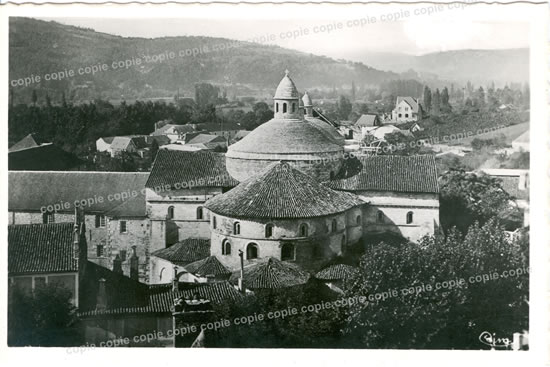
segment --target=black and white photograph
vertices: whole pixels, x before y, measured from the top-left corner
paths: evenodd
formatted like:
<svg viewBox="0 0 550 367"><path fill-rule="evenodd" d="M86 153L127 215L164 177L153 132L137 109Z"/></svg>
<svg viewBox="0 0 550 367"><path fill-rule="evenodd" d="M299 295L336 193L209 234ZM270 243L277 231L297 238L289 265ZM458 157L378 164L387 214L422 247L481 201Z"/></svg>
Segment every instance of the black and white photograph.
<svg viewBox="0 0 550 367"><path fill-rule="evenodd" d="M537 149L529 140L546 138L548 119L535 104L533 83L546 85L546 74L534 70L548 44L532 42L538 29L533 11L548 12L547 5L530 5L523 15L521 5L480 6L470 3L434 3L370 5L280 4L239 12L239 4L194 4L198 11L165 11L160 4L131 17L124 6L95 5L94 10L75 12L25 12L23 7L5 17L4 95L2 101L7 156L7 234L4 249L6 340L7 349L24 351L23 347L57 347L65 356L95 354L107 349L181 348L310 350L362 350L476 351L499 357L526 355L539 340L530 330L541 323L532 306L535 295L549 296L546 287L533 288L532 264L548 246L547 238L532 239L531 227L548 227L546 208L532 212L531 204L548 205L546 191L531 195L531 149L546 152L548 143ZM534 171L548 173L547 162L540 154Z"/></svg>

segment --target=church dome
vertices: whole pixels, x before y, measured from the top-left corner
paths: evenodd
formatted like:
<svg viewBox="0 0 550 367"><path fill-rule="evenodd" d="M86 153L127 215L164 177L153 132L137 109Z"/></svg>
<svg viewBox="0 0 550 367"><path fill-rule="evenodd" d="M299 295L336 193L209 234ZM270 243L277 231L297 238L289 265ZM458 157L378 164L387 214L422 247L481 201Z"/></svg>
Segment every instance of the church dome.
<svg viewBox="0 0 550 367"><path fill-rule="evenodd" d="M296 87L294 83L288 74L290 73L286 69L285 75L279 84L274 95L274 99L299 99L299 94Z"/></svg>

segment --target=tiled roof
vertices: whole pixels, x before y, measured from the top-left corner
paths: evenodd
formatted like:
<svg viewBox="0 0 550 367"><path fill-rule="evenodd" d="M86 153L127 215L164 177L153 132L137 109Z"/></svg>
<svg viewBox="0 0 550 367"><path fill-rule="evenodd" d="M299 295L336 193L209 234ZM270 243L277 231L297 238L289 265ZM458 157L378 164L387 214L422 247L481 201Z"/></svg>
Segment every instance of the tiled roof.
<svg viewBox="0 0 550 367"><path fill-rule="evenodd" d="M215 142L225 142L224 138L220 136L209 134L199 133L186 142L188 144L197 144Z"/></svg>
<svg viewBox="0 0 550 367"><path fill-rule="evenodd" d="M326 184L333 189L349 191L386 191L420 193L438 193L439 191L437 171L434 157L430 155L404 156L372 156L360 159L363 167L360 173L352 177L330 181Z"/></svg>
<svg viewBox="0 0 550 367"><path fill-rule="evenodd" d="M324 280L341 280L345 278L349 278L359 274L359 269L355 267L349 265L341 264L335 264L337 265L332 265L319 271L315 276L317 279Z"/></svg>
<svg viewBox="0 0 550 367"><path fill-rule="evenodd" d="M297 170L286 163L272 163L262 172L248 179L226 193L214 197L206 202L205 206L214 213L236 218L262 218L275 219L304 218L324 216L343 212L364 202L355 195L336 191L316 182L313 178Z"/></svg>
<svg viewBox="0 0 550 367"><path fill-rule="evenodd" d="M159 150L154 163L145 187L152 188L179 185L198 187L231 187L235 186L239 183L230 176L226 169L225 154L206 151L199 151L195 152L167 150Z"/></svg>
<svg viewBox="0 0 550 367"><path fill-rule="evenodd" d="M42 207L62 202L68 204L68 208L62 208L61 212L74 212L74 201L89 200L90 205L85 205L85 213L107 213L113 211L113 215L128 217L146 217L146 208L144 190L148 173L130 172L103 172L81 171L9 171L9 180L8 211L39 211ZM130 198L122 200L122 193Z"/></svg>
<svg viewBox="0 0 550 367"><path fill-rule="evenodd" d="M369 127L376 126L375 123L377 119L377 115L375 114L364 114L356 121L355 125L358 126L367 126Z"/></svg>
<svg viewBox="0 0 550 367"><path fill-rule="evenodd" d="M203 284L191 283L179 283L179 289L173 292L171 284L149 285L146 294L146 299L144 302L140 296L136 299L127 299L126 305L121 305L117 307L108 307L102 311L94 308L81 310L78 314L82 317L90 317L104 315L141 314L145 313L149 314L170 313L174 304L175 300L182 297L186 299L193 299L195 296L201 299L206 299L216 304L222 304L228 301L240 299L244 296L225 280L224 282L202 283Z"/></svg>
<svg viewBox="0 0 550 367"><path fill-rule="evenodd" d="M188 272L202 277L211 276L219 276L230 275L231 271L226 268L217 258L216 256L210 256L204 259L199 260L184 266L184 269Z"/></svg>
<svg viewBox="0 0 550 367"><path fill-rule="evenodd" d="M343 152L343 148L330 137L320 128L307 120L278 119L274 118L256 128L245 137L228 148L228 156L237 153L287 154L299 153L303 154L312 153Z"/></svg>
<svg viewBox="0 0 550 367"><path fill-rule="evenodd" d="M53 171L68 170L83 164L84 162L73 154L65 151L53 144L46 144L38 146L12 151L8 153L8 170L28 170Z"/></svg>
<svg viewBox="0 0 550 367"><path fill-rule="evenodd" d="M343 146L345 140L343 136L339 133L337 129L328 123L318 118L314 117L305 117L306 120L315 127L317 128L330 139L334 143Z"/></svg>
<svg viewBox="0 0 550 367"><path fill-rule="evenodd" d="M177 265L185 265L205 258L210 256L210 240L208 239L188 238L173 245L167 248L161 249L154 252L151 255L158 257L171 262Z"/></svg>
<svg viewBox="0 0 550 367"><path fill-rule="evenodd" d="M276 289L290 287L304 284L308 281L310 277L309 273L305 272L297 265L292 263L280 261L272 257L268 257L260 260L244 268L244 286L249 289ZM240 275L240 270L232 274L229 282L236 284Z"/></svg>
<svg viewBox="0 0 550 367"><path fill-rule="evenodd" d="M51 224L36 224L14 225L8 226L8 271L10 275L34 273L73 272L78 271L78 267L77 262L73 255L73 235L74 223L53 223Z"/></svg>
<svg viewBox="0 0 550 367"><path fill-rule="evenodd" d="M280 82L275 92L274 99L299 99L299 94L295 85L291 78L289 76L287 71L285 75Z"/></svg>

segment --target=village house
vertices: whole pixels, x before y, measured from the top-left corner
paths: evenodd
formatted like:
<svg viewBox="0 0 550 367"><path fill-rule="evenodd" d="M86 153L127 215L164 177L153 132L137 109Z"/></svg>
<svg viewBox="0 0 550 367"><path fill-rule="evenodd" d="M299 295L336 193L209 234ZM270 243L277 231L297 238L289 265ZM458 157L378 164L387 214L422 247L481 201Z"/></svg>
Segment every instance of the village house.
<svg viewBox="0 0 550 367"><path fill-rule="evenodd" d="M208 199L225 192L239 183L231 177L226 170L224 154L207 151L190 152L166 150L159 150L155 161L146 183L147 215L151 222L151 242L153 251L167 247L187 238L210 238L210 230L209 225L210 215L204 204Z"/></svg>
<svg viewBox="0 0 550 367"><path fill-rule="evenodd" d="M381 155L361 158L361 171L356 175L327 182L328 186L334 189L351 192L357 195L369 204L366 210L364 220L364 233L376 233L391 232L415 242L427 234L433 234L439 231L439 191L437 171L434 157L429 155L422 156L387 156Z"/></svg>
<svg viewBox="0 0 550 367"><path fill-rule="evenodd" d="M95 172L75 172L53 171L49 172L29 171L9 171L8 224L40 224L66 222L72 219L75 207L85 209L84 220L87 228L86 235L89 260L112 270L115 258L119 256L124 275L130 276L132 247L135 246L139 262L139 280L146 281L150 241L150 222L146 215L145 194L145 183L149 173Z"/></svg>
<svg viewBox="0 0 550 367"><path fill-rule="evenodd" d="M394 109L392 111L392 121L397 123L401 122L418 121L422 119L422 109L419 100L415 98L407 96L405 97L398 96L396 100L396 104Z"/></svg>
<svg viewBox="0 0 550 367"><path fill-rule="evenodd" d="M123 152L136 154L143 158L149 154L149 153L154 140L159 147L168 144L170 141L168 137L162 136L133 135L131 136L125 136L105 137L99 138L96 142L96 150L99 152L108 152L113 157L119 155Z"/></svg>

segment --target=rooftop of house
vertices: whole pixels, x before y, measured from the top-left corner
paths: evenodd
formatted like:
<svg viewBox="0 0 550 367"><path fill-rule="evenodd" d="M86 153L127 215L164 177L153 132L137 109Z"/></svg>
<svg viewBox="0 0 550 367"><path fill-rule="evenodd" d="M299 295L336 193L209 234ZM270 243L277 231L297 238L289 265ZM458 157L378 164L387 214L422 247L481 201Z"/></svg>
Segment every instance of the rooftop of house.
<svg viewBox="0 0 550 367"><path fill-rule="evenodd" d="M227 141L223 137L215 135L200 133L187 140L185 144L198 144L223 142Z"/></svg>
<svg viewBox="0 0 550 367"><path fill-rule="evenodd" d="M190 125L192 124L182 125L170 124L166 124L157 129L150 134L150 135L154 136L157 135L178 134L182 134L195 132L197 131L195 127L196 126Z"/></svg>
<svg viewBox="0 0 550 367"><path fill-rule="evenodd" d="M343 212L354 207L365 203L355 195L333 190L319 183L309 176L292 167L288 163L272 163L262 172L248 179L226 193L214 197L206 202L205 206L214 213L236 218L256 218L277 219L306 218L324 216Z"/></svg>
<svg viewBox="0 0 550 367"><path fill-rule="evenodd" d="M179 283L178 288L174 290L172 284L147 285L134 281L134 284L125 284L126 289L132 291L132 295L123 297L119 296L117 291L120 287L115 280L111 286L109 280L105 282L107 297L107 307L103 309L96 307L95 302L87 302L88 307L81 307L79 311L79 317L86 318L107 315L154 314L163 314L172 313L174 305L176 299L201 299L208 300L215 304L222 304L245 297L236 288L226 281L210 283Z"/></svg>
<svg viewBox="0 0 550 367"><path fill-rule="evenodd" d="M367 127L378 126L374 123L376 123L378 116L375 114L364 114L356 121L355 126L369 126Z"/></svg>
<svg viewBox="0 0 550 367"><path fill-rule="evenodd" d="M439 193L437 169L434 156L428 155L404 156L395 156L379 155L377 156L370 156L360 159L362 167L360 173L350 177L338 179L328 182L327 185L333 189L349 191L370 191L422 193Z"/></svg>
<svg viewBox="0 0 550 367"><path fill-rule="evenodd" d="M513 143L527 143L527 145L530 141L530 131L529 129L526 131L514 140Z"/></svg>
<svg viewBox="0 0 550 367"><path fill-rule="evenodd" d="M214 276L229 276L232 272L227 268L218 260L216 256L209 256L209 257L199 260L184 266L184 269L188 272L201 277Z"/></svg>
<svg viewBox="0 0 550 367"><path fill-rule="evenodd" d="M47 144L51 144L51 142L47 142L43 139L37 134L35 133L31 133L26 136L16 143L9 148L9 152L31 148L32 148Z"/></svg>
<svg viewBox="0 0 550 367"><path fill-rule="evenodd" d="M260 259L256 262L244 267L244 286L248 289L277 289L291 287L307 283L310 278L310 274L301 269L298 265L288 262L283 262L272 257L268 257ZM236 284L240 275L240 271L235 271L230 278L231 283Z"/></svg>
<svg viewBox="0 0 550 367"><path fill-rule="evenodd" d="M34 147L31 147L8 152L8 170L37 170L44 171L67 170L72 169L83 164L84 162L71 153L67 152L53 144L45 144Z"/></svg>
<svg viewBox="0 0 550 367"><path fill-rule="evenodd" d="M78 263L73 251L74 232L74 223L54 223L50 224L34 224L12 225L8 226L8 271L9 275L15 275L39 273L74 272L78 271Z"/></svg>
<svg viewBox="0 0 550 367"><path fill-rule="evenodd" d="M326 281L331 281L340 280L353 277L359 274L359 269L353 266L344 264L335 264L337 265L332 265L325 268L318 272L315 276L318 279Z"/></svg>
<svg viewBox="0 0 550 367"><path fill-rule="evenodd" d="M230 122L216 123L218 122L211 122L209 123L203 123L195 124L196 131L216 132L219 131L229 131L242 130L243 128L238 124Z"/></svg>
<svg viewBox="0 0 550 367"><path fill-rule="evenodd" d="M193 184L193 187L231 187L235 186L239 183L230 176L226 169L224 154L207 151L200 151L192 152L186 151L164 150L158 152L146 183L146 187L151 188L180 185L185 184Z"/></svg>
<svg viewBox="0 0 550 367"><path fill-rule="evenodd" d="M85 213L92 213L107 214L120 217L146 217L146 208L144 190L148 173L132 172L104 172L82 171L9 171L8 175L9 181L8 210L15 212L39 212L47 206L62 203L67 203L58 212L74 213L74 202L84 200L88 203L84 207ZM123 192L128 198L123 199Z"/></svg>
<svg viewBox="0 0 550 367"><path fill-rule="evenodd" d="M154 252L150 255L164 259L176 265L187 265L206 258L210 255L210 240L208 239L188 238L173 245L167 248L161 249Z"/></svg>

